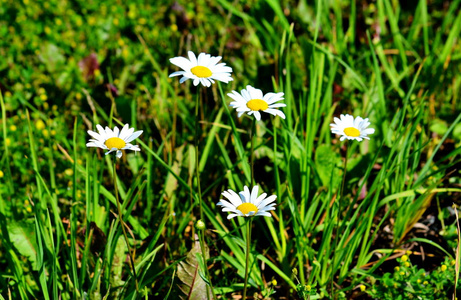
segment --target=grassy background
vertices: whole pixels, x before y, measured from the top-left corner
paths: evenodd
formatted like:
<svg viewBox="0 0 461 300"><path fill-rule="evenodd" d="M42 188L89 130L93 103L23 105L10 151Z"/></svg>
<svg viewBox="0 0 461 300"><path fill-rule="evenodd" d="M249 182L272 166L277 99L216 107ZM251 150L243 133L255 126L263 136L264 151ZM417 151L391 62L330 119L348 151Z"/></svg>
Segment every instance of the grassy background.
<svg viewBox="0 0 461 300"><path fill-rule="evenodd" d="M207 227L206 238L210 251L208 265L216 292L224 298L240 293L243 286L244 245L241 220L228 221L216 204L225 189L241 190L250 180L248 131L252 120L225 109L231 99L224 94L233 90L240 90L249 84L265 91L285 92L285 120L264 115L256 127L255 180L265 192L279 196L273 218L259 218L254 222L250 281L252 294L276 299L302 297L295 289L313 289L313 298L332 297L331 279L336 297L367 297L357 286L373 287L374 281L398 265L397 258L410 248L413 262L429 271L436 270L446 257L454 259L457 241L453 203L459 203L461 126L460 121L461 1L413 1L403 4L388 0L366 1L158 1L151 5L140 1L2 1L0 8L0 87L2 94L1 138L3 151L0 161L1 296L13 299L41 299L110 298L169 297L176 300L177 268L193 247L198 208L195 199L194 98L200 92L199 164ZM141 154L127 153L117 163L118 186L139 268L140 291L136 293L118 220L113 187L113 161L101 151L85 147L88 129L94 130L97 123L110 126L127 123L145 133L135 142L141 145ZM233 68L233 82L202 90L167 76L176 69L167 59L186 54L188 50L224 56L222 61ZM343 144L330 133L329 123L342 112L369 118L376 131L369 142ZM349 153L345 192L341 200L337 194L342 182L343 159Z"/></svg>

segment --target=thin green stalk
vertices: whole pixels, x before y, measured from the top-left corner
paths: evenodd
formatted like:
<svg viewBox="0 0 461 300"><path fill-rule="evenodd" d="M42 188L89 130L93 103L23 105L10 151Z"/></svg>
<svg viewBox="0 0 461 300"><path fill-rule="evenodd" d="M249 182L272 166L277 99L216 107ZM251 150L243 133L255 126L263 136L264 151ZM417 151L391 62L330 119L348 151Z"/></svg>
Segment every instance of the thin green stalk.
<svg viewBox="0 0 461 300"><path fill-rule="evenodd" d="M195 168L197 187L197 195L199 200L200 218L203 222L204 215L203 217L202 200L200 181L199 158L198 151L198 143L199 137L198 139L199 132L198 134L199 128L199 117L200 91L201 90L197 89L197 92L195 104L195 134L194 138L195 150L195 161L196 165Z"/></svg>
<svg viewBox="0 0 461 300"><path fill-rule="evenodd" d="M249 255L250 251L251 231L251 227L252 217L249 217L247 221L246 222L246 243L245 270L244 287L243 294L243 298L241 299L245 300L246 298L247 288L249 268Z"/></svg>
<svg viewBox="0 0 461 300"><path fill-rule="evenodd" d="M4 151L3 155L6 159L6 169L7 175L8 181L7 179L8 196L10 197L14 192L14 187L12 179L12 175L10 167L10 161L9 150L7 142L8 139L7 134L7 125L6 120L7 122L6 113L6 109L3 97L1 90L0 91L0 101L2 120L3 141Z"/></svg>
<svg viewBox="0 0 461 300"><path fill-rule="evenodd" d="M335 262L336 254L336 250L338 245L338 241L339 231L338 231L341 208L341 203L343 196L344 189L346 178L347 168L347 164L349 153L348 141L347 140L345 145L346 149L346 152L343 169L343 175L340 192L338 201L337 202L337 215L335 219L335 231L334 248L332 261L331 272L331 293L333 297L333 299L335 299L334 292L333 294L334 288Z"/></svg>
<svg viewBox="0 0 461 300"><path fill-rule="evenodd" d="M205 246L204 235L204 231L202 230L198 230L200 245L202 254L204 261L204 266L206 277L207 277L209 286L208 285L206 286L207 290L207 299L209 299L209 296L208 289L209 287L211 291L213 296L213 300L217 298L212 285L211 279L207 265L206 255Z"/></svg>
<svg viewBox="0 0 461 300"><path fill-rule="evenodd" d="M200 119L199 115L200 93L200 89L197 89L196 99L195 104L195 133L194 137L195 151L195 169L197 188L197 195L199 200L200 218L201 221L204 222L204 217L202 205L202 198L200 180L200 172L199 149L198 145L199 143L199 123ZM213 299L217 299L215 294L213 288L207 265L207 260L205 248L205 243L204 236L203 232L199 232L199 237L202 255L204 263L205 274L206 274L208 280L209 286L207 284L207 290L210 288L213 295ZM208 290L207 293L207 299L209 299L209 295Z"/></svg>
<svg viewBox="0 0 461 300"><path fill-rule="evenodd" d="M256 128L256 118L253 118L253 119L250 132L251 150L250 156L251 174L251 186L250 188L251 190L254 185L254 139Z"/></svg>
<svg viewBox="0 0 461 300"><path fill-rule="evenodd" d="M132 253L128 238L125 227L125 224L123 220L122 210L121 207L119 197L117 186L117 181L116 162L116 158L114 157L113 171L114 181L114 187L115 193L118 212L120 224L122 228L122 230L127 246L129 254L130 260L130 266L132 270L135 281L136 289L136 291L139 291L138 282L134 261L134 253Z"/></svg>

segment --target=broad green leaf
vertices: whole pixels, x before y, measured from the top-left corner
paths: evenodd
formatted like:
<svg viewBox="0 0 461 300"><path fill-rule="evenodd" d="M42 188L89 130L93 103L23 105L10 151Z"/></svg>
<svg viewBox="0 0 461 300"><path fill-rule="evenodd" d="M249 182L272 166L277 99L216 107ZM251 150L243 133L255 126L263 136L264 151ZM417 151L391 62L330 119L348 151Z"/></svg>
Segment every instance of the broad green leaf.
<svg viewBox="0 0 461 300"><path fill-rule="evenodd" d="M111 271L110 281L113 288L114 288L111 295L116 297L120 291L119 287L123 286L125 282L122 280L122 276L123 266L126 259L126 253L127 249L125 240L123 236L124 235L120 235L117 241L117 244L115 249L114 254Z"/></svg>
<svg viewBox="0 0 461 300"><path fill-rule="evenodd" d="M200 244L201 243L197 240L191 250L188 254L185 260L179 263L177 273L177 277L179 280L176 291L178 297L183 300L186 299L203 300L212 299L211 292L207 297L207 285L200 274L200 263L197 259L197 257L202 255ZM208 248L205 249L207 259L209 255L208 252Z"/></svg>
<svg viewBox="0 0 461 300"><path fill-rule="evenodd" d="M335 167L339 159L339 158L336 152L332 150L330 146L324 144L317 147L315 154L315 163L317 172L322 182L323 186L329 187L333 179L337 174L337 170L335 170Z"/></svg>
<svg viewBox="0 0 461 300"><path fill-rule="evenodd" d="M34 224L24 221L19 222L14 222L7 225L9 237L12 243L20 254L28 258L32 265L33 270L38 270L37 263L37 251L36 234L34 230Z"/></svg>

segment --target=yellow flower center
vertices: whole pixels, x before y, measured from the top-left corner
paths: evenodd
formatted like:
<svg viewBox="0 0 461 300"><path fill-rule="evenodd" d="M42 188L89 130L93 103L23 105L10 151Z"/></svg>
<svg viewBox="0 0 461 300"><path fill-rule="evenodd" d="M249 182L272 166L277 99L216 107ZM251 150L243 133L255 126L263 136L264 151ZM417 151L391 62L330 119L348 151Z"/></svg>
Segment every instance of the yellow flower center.
<svg viewBox="0 0 461 300"><path fill-rule="evenodd" d="M126 144L125 141L117 137L114 137L110 138L105 141L105 145L110 149L115 148L120 149L124 147L125 147Z"/></svg>
<svg viewBox="0 0 461 300"><path fill-rule="evenodd" d="M266 101L259 99L252 99L246 103L247 107L253 111L257 111L261 110L263 111L267 109L268 107L268 105Z"/></svg>
<svg viewBox="0 0 461 300"><path fill-rule="evenodd" d="M212 74L211 70L209 68L202 66L196 66L192 68L191 67L191 72L198 77L202 78L206 78L211 76Z"/></svg>
<svg viewBox="0 0 461 300"><path fill-rule="evenodd" d="M240 205L236 208L239 210L245 215L249 214L250 212L254 212L255 215L258 211L257 207L254 204L250 203L244 203Z"/></svg>
<svg viewBox="0 0 461 300"><path fill-rule="evenodd" d="M349 127L344 129L344 133L348 136L353 137L359 137L360 135L360 131L357 129L353 127Z"/></svg>

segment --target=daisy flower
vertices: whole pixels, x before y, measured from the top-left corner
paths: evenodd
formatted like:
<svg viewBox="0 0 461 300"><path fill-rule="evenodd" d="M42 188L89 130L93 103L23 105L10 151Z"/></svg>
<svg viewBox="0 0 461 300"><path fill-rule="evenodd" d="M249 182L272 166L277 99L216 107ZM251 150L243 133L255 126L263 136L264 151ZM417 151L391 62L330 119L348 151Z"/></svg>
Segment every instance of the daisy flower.
<svg viewBox="0 0 461 300"><path fill-rule="evenodd" d="M368 135L375 133L375 129L371 128L367 128L370 124L367 117L364 119L359 116L354 119L354 117L350 115L346 114L346 115L341 114L339 120L336 116L334 119L334 123L330 123L332 133L336 134L341 135L340 142L346 139L351 140L363 141L361 140L365 139L369 139Z"/></svg>
<svg viewBox="0 0 461 300"><path fill-rule="evenodd" d="M129 128L129 125L127 124L123 127L121 131L116 125L113 130L106 126L105 129L100 125L96 125L99 133L89 130L86 132L92 137L86 145L88 147L98 147L109 151L105 153L106 155L116 150L116 157L119 158L123 155L121 150L127 150L140 151L139 146L130 144L130 142L137 138L142 134L142 130L134 132L134 128Z"/></svg>
<svg viewBox="0 0 461 300"><path fill-rule="evenodd" d="M275 103L282 100L283 100L284 93L268 93L264 95L260 89L256 89L249 85L247 85L246 89L242 89L241 93L234 91L233 92L226 94L235 101L230 103L230 106L235 108L238 113L238 117L245 113L249 115L253 114L257 121L261 120L261 115L260 111L274 115L278 115L284 119L286 118L284 114L281 110L275 109L277 108L287 106L283 103Z"/></svg>
<svg viewBox="0 0 461 300"><path fill-rule="evenodd" d="M180 76L180 75L184 76L180 79L180 83L182 83L188 79L193 79L193 85L196 86L200 83L208 88L216 80L218 80L227 83L233 80L231 76L232 68L223 63L218 63L222 57L220 56L215 57L205 53L200 53L197 58L193 52L189 51L188 52L189 59L182 57L175 57L170 59L171 63L183 69L183 71L178 71L169 75L169 77Z"/></svg>
<svg viewBox="0 0 461 300"><path fill-rule="evenodd" d="M224 191L222 194L227 200L220 199L217 205L223 206L223 212L233 212L227 216L227 220L237 216L247 217L254 216L266 216L271 217L271 214L267 211L274 210L276 203L271 203L275 201L277 196L273 195L266 198L267 194L265 193L261 194L258 198L258 186L253 186L251 193L247 186L245 186L243 191L238 194L232 190Z"/></svg>

